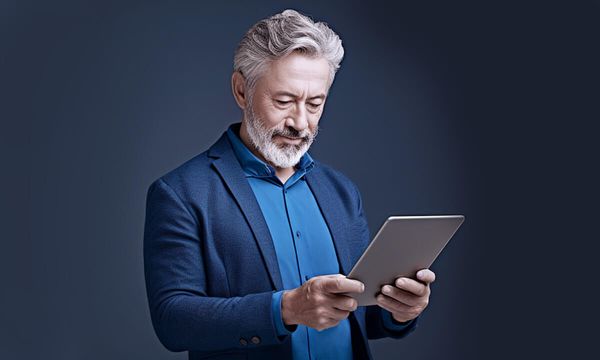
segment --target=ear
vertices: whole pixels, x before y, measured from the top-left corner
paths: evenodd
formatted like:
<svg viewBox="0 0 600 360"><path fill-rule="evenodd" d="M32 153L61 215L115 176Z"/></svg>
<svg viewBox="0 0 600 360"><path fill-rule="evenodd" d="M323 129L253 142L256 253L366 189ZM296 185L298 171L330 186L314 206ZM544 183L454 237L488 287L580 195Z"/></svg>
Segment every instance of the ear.
<svg viewBox="0 0 600 360"><path fill-rule="evenodd" d="M247 104L246 89L246 83L245 79L242 74L238 71L234 71L232 75L231 82L232 90L234 98L239 107L243 110L245 109Z"/></svg>

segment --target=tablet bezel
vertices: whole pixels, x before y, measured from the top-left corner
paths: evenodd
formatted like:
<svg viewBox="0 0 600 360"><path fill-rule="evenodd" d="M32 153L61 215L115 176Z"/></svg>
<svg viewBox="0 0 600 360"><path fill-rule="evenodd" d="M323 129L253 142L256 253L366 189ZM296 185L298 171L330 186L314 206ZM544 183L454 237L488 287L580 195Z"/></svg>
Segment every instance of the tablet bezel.
<svg viewBox="0 0 600 360"><path fill-rule="evenodd" d="M373 273L373 269L365 270L361 268L365 260L369 255L371 249L381 241L388 241L381 237L386 226L395 221L410 221L419 220L434 221L451 219L456 220L453 224L454 226L448 228L448 221L441 222L445 227L440 228L444 235L442 238L432 239L437 251L434 255L432 261L415 261L415 263L426 263L427 267L431 266L445 247L461 226L465 219L464 215L419 215L415 216L389 216L381 226L371 242L370 243L347 276L347 278L360 280L361 275L368 271ZM375 281L380 284L375 285L378 291L371 296L365 292L372 292L372 284L365 284L366 289L364 294L347 294L356 298L359 302L359 306L364 306L377 304L375 297L381 286L387 283L384 279ZM414 274L399 274L396 276L405 276L414 278ZM368 274L367 279L363 280L373 282L371 274ZM380 271L380 273L390 272L388 268L384 268L388 271ZM431 258L431 253L427 255ZM380 276L385 278L385 275Z"/></svg>

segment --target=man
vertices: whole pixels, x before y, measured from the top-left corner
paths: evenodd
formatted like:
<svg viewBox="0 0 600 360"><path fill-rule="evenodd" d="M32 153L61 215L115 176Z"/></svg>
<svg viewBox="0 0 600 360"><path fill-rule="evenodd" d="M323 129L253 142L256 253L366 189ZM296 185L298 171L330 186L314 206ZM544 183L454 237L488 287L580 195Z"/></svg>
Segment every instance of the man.
<svg viewBox="0 0 600 360"><path fill-rule="evenodd" d="M313 159L307 151L317 135L318 124L336 71L344 55L339 37L325 23L317 23L293 10L287 10L255 24L245 35L236 51L232 79L232 92L243 113L241 123L233 124L211 148L153 182L148 192L144 247L146 284L153 325L161 342L172 351L189 351L189 359L333 359L371 358L368 340L385 337L402 338L415 329L417 318L427 305L434 274L427 269L417 272L417 280L399 277L395 283L383 287L376 306L359 307L350 294L364 291L363 283L345 277L369 243L370 236L358 189L344 175Z"/></svg>

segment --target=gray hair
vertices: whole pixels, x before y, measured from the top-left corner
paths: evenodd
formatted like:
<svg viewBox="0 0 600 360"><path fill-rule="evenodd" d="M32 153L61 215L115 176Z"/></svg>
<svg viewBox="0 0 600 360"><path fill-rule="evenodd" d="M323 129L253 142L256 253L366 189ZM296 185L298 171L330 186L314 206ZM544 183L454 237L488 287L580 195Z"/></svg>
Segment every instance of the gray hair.
<svg viewBox="0 0 600 360"><path fill-rule="evenodd" d="M259 21L248 30L240 42L235 52L234 59L234 71L239 71L245 78L248 95L251 99L254 87L258 79L270 62L284 57L295 51L313 57L322 57L328 61L330 68L329 87L332 83L344 55L341 39L325 22L316 22L294 10L288 9L280 13Z"/></svg>

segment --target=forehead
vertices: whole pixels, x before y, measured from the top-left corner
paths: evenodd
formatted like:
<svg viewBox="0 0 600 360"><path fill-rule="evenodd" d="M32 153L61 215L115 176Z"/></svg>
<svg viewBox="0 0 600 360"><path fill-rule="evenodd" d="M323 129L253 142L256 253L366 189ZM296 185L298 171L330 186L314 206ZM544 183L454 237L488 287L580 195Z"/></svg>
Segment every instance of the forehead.
<svg viewBox="0 0 600 360"><path fill-rule="evenodd" d="M327 93L328 88L330 70L329 63L323 57L311 57L296 53L293 53L283 58L276 60L269 65L262 78L263 84L269 93L286 92L296 94L299 96L308 95L309 97Z"/></svg>

